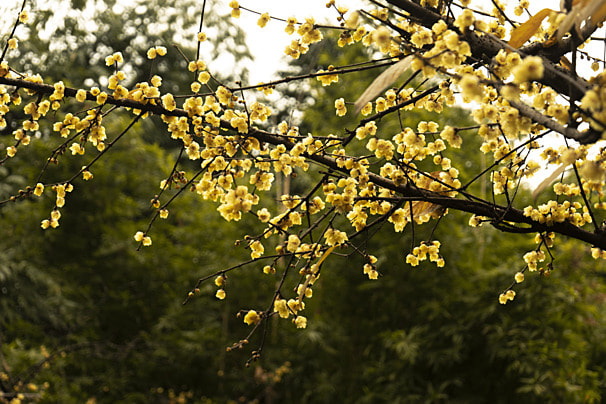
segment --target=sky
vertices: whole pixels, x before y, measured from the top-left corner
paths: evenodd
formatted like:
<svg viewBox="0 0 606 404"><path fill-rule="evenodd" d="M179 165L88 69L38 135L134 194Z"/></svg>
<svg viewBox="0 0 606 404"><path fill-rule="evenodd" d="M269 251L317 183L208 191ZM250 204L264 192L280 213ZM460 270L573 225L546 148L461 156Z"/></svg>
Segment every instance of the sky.
<svg viewBox="0 0 606 404"><path fill-rule="evenodd" d="M257 24L260 15L243 10L239 19L234 22L239 24L246 33L246 40L251 54L255 56L256 60L248 66L250 73L250 81L255 84L262 81L270 81L278 70L286 65L287 60L283 50L295 37L287 35L284 31L285 23L272 20L262 29ZM285 19L291 16L296 17L298 21L304 21L306 17L314 16L317 23L325 23L330 22L336 26L337 11L326 8L326 0L239 0L240 5L260 13L269 12L271 16ZM0 14L9 15L20 7L23 0L0 0ZM221 14L229 14L231 10L229 6L230 0L209 0ZM362 0L341 0L336 3L346 5L352 11L370 3ZM27 9L36 9L36 4L45 3L52 0L28 0ZM120 0L119 6L140 2L142 0ZM12 25L12 19L0 21L1 27L7 24ZM67 13L70 11L64 7L58 13Z"/></svg>
<svg viewBox="0 0 606 404"><path fill-rule="evenodd" d="M255 84L262 81L270 81L274 76L275 72L285 65L286 61L284 49L294 38L284 32L284 22L271 20L264 29L257 26L259 15L243 10L240 18L236 21L246 32L248 46L251 54L256 56L255 62L249 65L251 83ZM314 16L317 22L323 23L330 22L335 25L337 14L335 10L326 8L326 0L238 0L241 6L261 13L268 12L274 17L283 18L294 16L300 21L304 21L306 17ZM12 14L6 11L19 8L23 0L0 0L0 13L6 16ZM337 5L347 5L351 11L370 5L368 1L357 0L337 0ZM230 0L209 0L221 14L227 14L232 10L229 6ZM491 11L492 3L488 0L472 0L472 6L478 10ZM540 8L547 6L559 10L559 6L555 0L552 5L536 1L531 3L532 12L536 12ZM57 1L55 0L28 0L28 9L35 9L37 4ZM139 3L144 0L121 0L118 4ZM508 9L518 4L516 0L506 1ZM4 19L0 24L4 26L10 20ZM519 20L524 20L525 16L515 18ZM580 61L581 67L588 67L583 65L585 61ZM67 9L58 11L68 13ZM97 0L99 4L104 0ZM507 15L514 15L509 11ZM599 33L603 35L603 30Z"/></svg>
<svg viewBox="0 0 606 404"><path fill-rule="evenodd" d="M295 38L284 33L285 23L278 21L270 21L265 28L261 28L256 24L260 16L243 10L239 22L246 32L248 46L251 53L256 56L255 63L249 67L250 71L251 83L265 82L275 78L273 74L282 66L286 65L286 56L283 49ZM330 21L335 25L337 14L335 10L326 8L326 0L239 0L241 6L263 13L268 11L271 16L285 19L291 16L296 17L298 21L304 21L306 17L314 16L318 24ZM347 4L351 11L369 3L359 0L348 0L346 1L337 1L337 4ZM230 0L220 0L215 3L227 12L231 10L229 6Z"/></svg>

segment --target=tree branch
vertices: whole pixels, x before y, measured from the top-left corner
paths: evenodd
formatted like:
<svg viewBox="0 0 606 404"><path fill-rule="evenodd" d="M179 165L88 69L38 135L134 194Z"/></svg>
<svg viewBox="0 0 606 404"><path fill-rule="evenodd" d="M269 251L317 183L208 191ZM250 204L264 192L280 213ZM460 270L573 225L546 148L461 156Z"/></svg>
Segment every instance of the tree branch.
<svg viewBox="0 0 606 404"><path fill-rule="evenodd" d="M570 75L565 69L558 65L562 56L570 51L571 46L582 40L569 37L549 46L542 42L532 44L517 50L522 56L531 55L542 56L544 60L544 76L536 82L549 86L560 93L565 94L574 99L580 99L592 87L587 81L577 76ZM480 35L471 29L461 33L463 39L469 43L473 57L485 66L489 66L494 56L502 49L508 47L507 43L489 34ZM441 19L448 23L450 29L459 31L453 24L452 19L440 15L409 0L385 0L390 4L408 12L423 26L430 28ZM585 27L582 34L582 38L587 38L595 31L595 27ZM400 28L399 33L405 33Z"/></svg>
<svg viewBox="0 0 606 404"><path fill-rule="evenodd" d="M517 209L477 200L471 201L443 195L439 193L413 187L409 185L398 185L392 181L369 171L368 175L371 182L379 186L390 190L408 200L416 200L429 202L446 208L450 208L490 218L498 222L504 221L530 225L530 231L551 231L583 241L600 248L606 250L606 238L603 232L592 233L567 222L553 224L549 226L535 221L528 217L524 216L523 212ZM187 112L181 109L170 111L159 105L148 103L143 103L126 99L116 99L109 97L105 103L139 110L159 115L176 116L188 116ZM250 126L247 135L253 137L262 142L274 145L283 145L289 150L294 146L290 138L273 134ZM49 94L54 92L54 87L49 85L35 83L21 79L4 78L0 78L0 83L17 87L27 88L36 92ZM306 159L348 176L350 172L344 167L339 167L335 159L324 155L303 153ZM223 130L234 130L230 123L222 119L219 124ZM77 89L65 88L64 95L74 97ZM97 100L93 95L87 92L87 100Z"/></svg>

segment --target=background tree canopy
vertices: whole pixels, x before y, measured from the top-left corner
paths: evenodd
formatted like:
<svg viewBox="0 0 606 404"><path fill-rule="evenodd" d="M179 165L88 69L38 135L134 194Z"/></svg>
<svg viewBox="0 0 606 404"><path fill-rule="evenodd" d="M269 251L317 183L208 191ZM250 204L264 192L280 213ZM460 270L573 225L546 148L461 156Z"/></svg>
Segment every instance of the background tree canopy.
<svg viewBox="0 0 606 404"><path fill-rule="evenodd" d="M372 1L361 10L350 10L329 0L333 21L278 15L251 4L179 1L170 7L158 2L26 1L6 11L1 33L0 111L0 402L124 403L299 402L463 402L600 402L605 393L605 251L603 186L606 158L601 138L604 127L603 29L606 7L599 1L569 2L560 10L535 10L526 2ZM279 23L294 40L285 51L291 60L273 83L249 83L246 68L251 62L238 15L257 14L259 28Z"/></svg>

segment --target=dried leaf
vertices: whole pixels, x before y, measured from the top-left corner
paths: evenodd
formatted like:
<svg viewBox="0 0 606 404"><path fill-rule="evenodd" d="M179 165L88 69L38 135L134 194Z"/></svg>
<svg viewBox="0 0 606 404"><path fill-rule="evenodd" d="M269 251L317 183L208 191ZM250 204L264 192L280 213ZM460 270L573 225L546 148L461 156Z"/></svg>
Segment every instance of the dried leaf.
<svg viewBox="0 0 606 404"><path fill-rule="evenodd" d="M606 2L603 2L602 4L591 17L591 20L592 24L597 25L601 23L606 20Z"/></svg>
<svg viewBox="0 0 606 404"><path fill-rule="evenodd" d="M412 56L407 56L388 68L377 77L369 86L358 99L355 104L355 113L358 114L365 104L377 97L383 90L395 82L401 75L405 71L409 68L412 60Z"/></svg>
<svg viewBox="0 0 606 404"><path fill-rule="evenodd" d="M413 204L413 216L418 217L430 214L437 210L441 208L441 206L439 205L433 204L429 202L422 201L418 201L414 203Z"/></svg>
<svg viewBox="0 0 606 404"><path fill-rule="evenodd" d="M573 66L571 62L564 56L563 55L560 59L560 65L566 69L570 71L574 70L573 69Z"/></svg>
<svg viewBox="0 0 606 404"><path fill-rule="evenodd" d="M534 15L527 21L516 28L512 32L511 37L508 43L511 46L515 48L519 48L538 31L543 21L553 10L546 8L541 10Z"/></svg>
<svg viewBox="0 0 606 404"><path fill-rule="evenodd" d="M424 201L413 201L412 204L412 216L416 223L421 224L428 220L425 216L429 215L441 209L444 210L444 208L440 205L439 205ZM411 218L410 207L410 203L406 203L403 208L404 212L404 216L408 222Z"/></svg>

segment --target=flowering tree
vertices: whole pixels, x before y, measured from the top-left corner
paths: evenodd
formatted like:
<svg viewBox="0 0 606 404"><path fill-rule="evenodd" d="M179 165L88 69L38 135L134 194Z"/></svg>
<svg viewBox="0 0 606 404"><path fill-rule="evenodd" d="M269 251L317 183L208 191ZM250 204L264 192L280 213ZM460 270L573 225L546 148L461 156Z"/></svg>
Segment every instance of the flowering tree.
<svg viewBox="0 0 606 404"><path fill-rule="evenodd" d="M259 327L267 326L270 316L291 319L297 328L306 328L305 306L321 273L322 264L331 254L358 255L367 262L360 270L372 280L378 280L377 259L364 245L383 226L413 233L413 244L401 259L413 267L425 260L447 268L449 258L440 256L440 243L434 235L447 231L448 211L468 212L470 226L489 224L506 233L535 234L536 245L525 255L497 300L504 305L515 296L514 288L531 271L546 276L553 268L555 235L569 237L590 248L594 259L606 259L606 235L600 223L606 207L603 197L606 151L599 143L606 120L606 81L602 73L594 75L604 64L596 44L605 39L595 35L606 14L606 6L600 1L566 1L561 11L546 9L530 13L528 0L514 4L471 2L385 0L356 11L328 1L336 16L334 24L320 25L311 17L299 20L250 9L233 0L229 5L233 19L244 13L259 14L258 25L284 24L285 34L294 38L284 53L295 60L323 39L326 32L337 31L339 48L359 44L369 49L370 60L361 65L330 66L322 70L265 83L223 82L208 68L200 51L202 43L211 39L204 29L205 2L200 7L200 29L195 39L198 51L190 56L177 49L172 56L186 59L191 82L188 94L171 94L154 68L157 59L170 56L167 44L154 44L147 53L151 70L148 80L128 85L128 73L120 69L127 57L118 49L104 59L110 76L99 87L77 88L68 87L69 71L63 81L48 83L35 71L22 72L14 53L18 51L18 28L29 21L28 4L24 1L0 56L0 126L3 130L1 166L11 167L11 159L34 141L48 145L48 158L29 186L3 201L0 205L51 195L54 205L40 226L48 232L60 225L62 208L69 202L69 194L87 189L81 181L94 181L94 169L133 126L146 119L161 121L166 135L178 143L180 151L169 176L160 180L159 194L150 196L153 210L148 227L133 235L139 246L151 246L156 218L167 219L174 200L185 192L196 192L202 201L217 204L217 211L227 221L240 221L245 214L259 222L259 229L236 243L250 250L250 260L199 278L185 298L185 304L199 294L202 282L214 280L217 299L227 298L229 273L245 266L256 267L278 283L265 308L248 308L239 312L251 333L232 347L241 347ZM340 133L301 133L293 122L270 123L272 109L263 97L294 81L317 80L327 86L355 71L385 68L357 100L336 99L329 114L341 117L344 126ZM460 103L471 104L477 125L461 127L423 121L412 127L402 125L402 116L414 109L438 112ZM465 179L449 157L456 150L486 155L486 167ZM82 169L58 181L50 179L53 166L67 159L82 160ZM310 185L298 195L275 187L278 177L295 181ZM532 205L523 192L533 174L546 176L536 188ZM122 112L131 122L117 130L111 118ZM397 131L381 131L381 123L390 119L401 125ZM478 184L486 178L492 185L488 193ZM476 139L480 139L481 148L464 149ZM544 175L543 166L551 168L554 174ZM258 358L261 349L253 352L252 359Z"/></svg>

